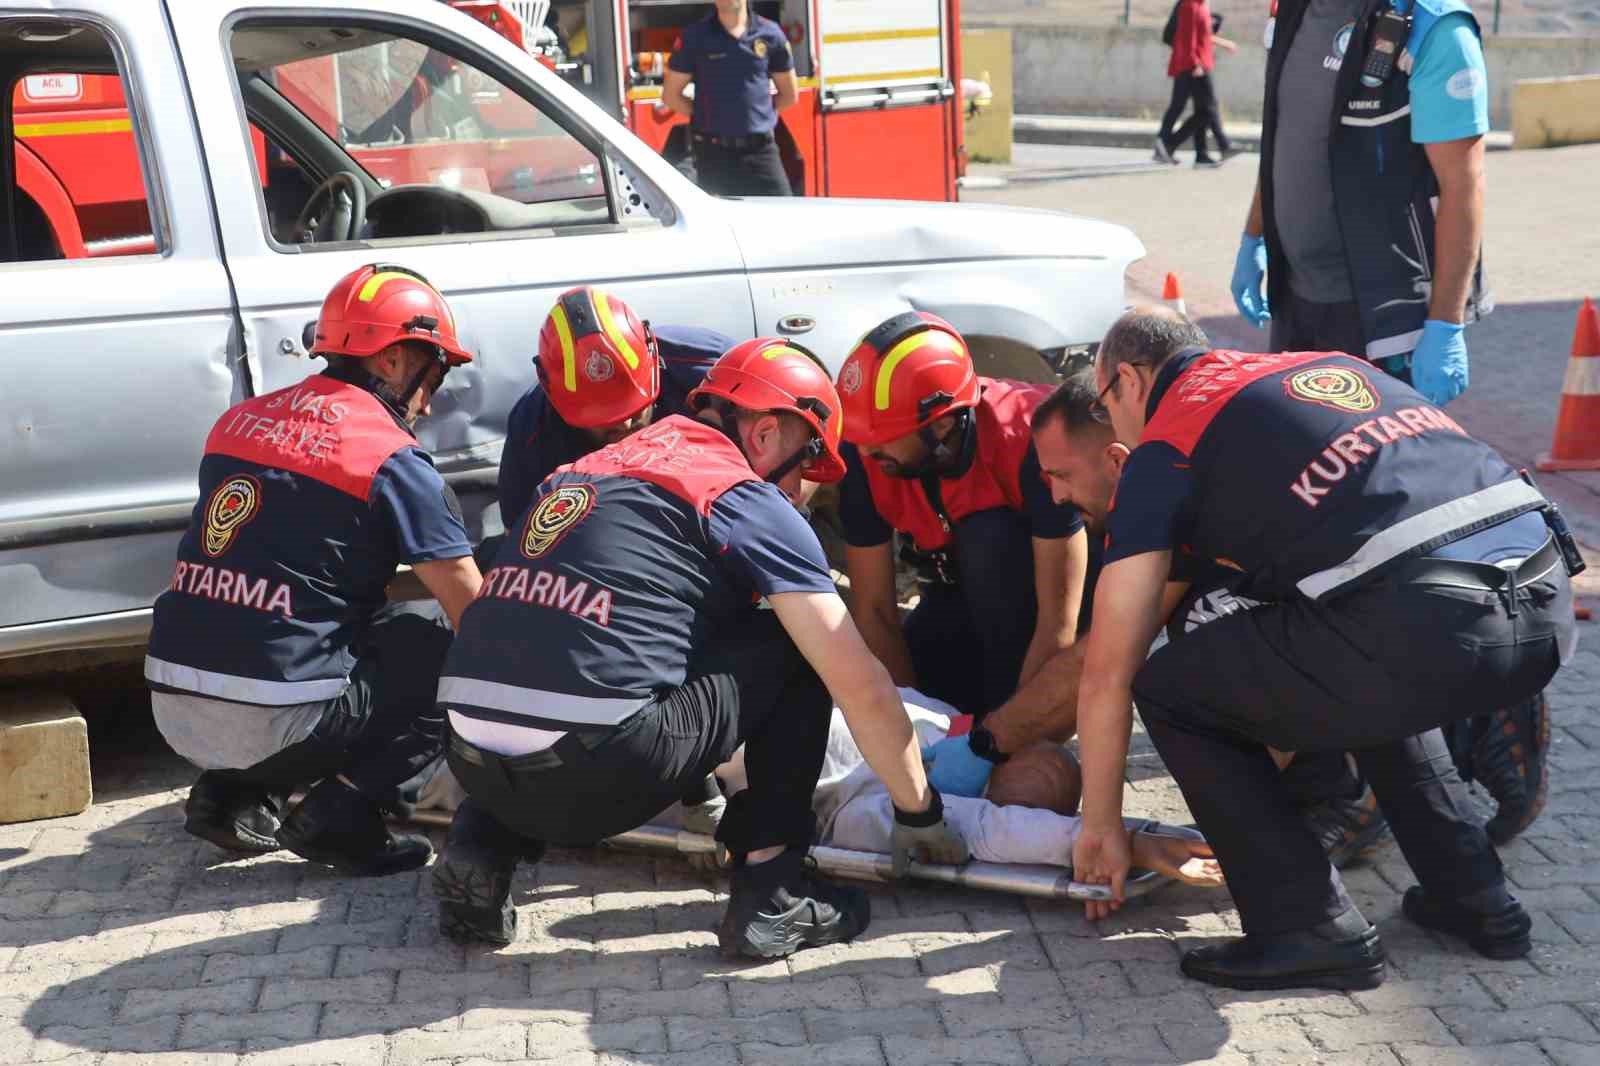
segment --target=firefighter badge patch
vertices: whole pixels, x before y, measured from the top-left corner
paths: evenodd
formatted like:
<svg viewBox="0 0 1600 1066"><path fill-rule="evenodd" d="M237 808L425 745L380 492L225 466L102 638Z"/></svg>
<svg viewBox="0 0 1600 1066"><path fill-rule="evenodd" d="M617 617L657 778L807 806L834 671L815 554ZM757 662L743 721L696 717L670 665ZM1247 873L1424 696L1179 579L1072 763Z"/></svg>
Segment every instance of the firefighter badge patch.
<svg viewBox="0 0 1600 1066"><path fill-rule="evenodd" d="M860 362L852 361L843 370L839 379L839 388L842 393L853 396L860 388L863 380L863 374Z"/></svg>
<svg viewBox="0 0 1600 1066"><path fill-rule="evenodd" d="M590 352L584 364L584 372L588 380L597 384L605 382L614 376L615 368L611 358L600 352Z"/></svg>
<svg viewBox="0 0 1600 1066"><path fill-rule="evenodd" d="M202 548L207 555L214 558L220 556L230 548L240 528L253 519L260 510L261 488L259 481L252 476L241 475L227 479L215 489L208 500L204 512L204 526L202 536Z"/></svg>
<svg viewBox="0 0 1600 1066"><path fill-rule="evenodd" d="M1285 380L1285 390L1293 398L1350 413L1361 414L1373 411L1378 407L1378 397L1365 375L1357 371L1342 367L1319 366L1299 370Z"/></svg>
<svg viewBox="0 0 1600 1066"><path fill-rule="evenodd" d="M529 515L520 545L521 554L530 559L539 558L551 549L592 510L596 495L591 485L580 484L559 487L542 499Z"/></svg>

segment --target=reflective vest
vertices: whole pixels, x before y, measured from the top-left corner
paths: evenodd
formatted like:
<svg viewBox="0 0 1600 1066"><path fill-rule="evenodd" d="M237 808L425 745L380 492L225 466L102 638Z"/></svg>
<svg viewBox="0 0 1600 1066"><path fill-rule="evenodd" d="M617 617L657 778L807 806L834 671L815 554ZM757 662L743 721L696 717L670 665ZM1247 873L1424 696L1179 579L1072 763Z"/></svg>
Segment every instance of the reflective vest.
<svg viewBox="0 0 1600 1066"><path fill-rule="evenodd" d="M511 529L487 573L480 593L465 612L440 681L439 705L468 717L551 730L606 727L624 720L659 692L684 684L692 654L706 639L753 609L753 591L722 565L708 525L712 506L729 488L758 479L737 446L717 428L682 416L672 416L581 459L547 478L522 521Z"/></svg>
<svg viewBox="0 0 1600 1066"><path fill-rule="evenodd" d="M385 589L399 563L386 520L368 504L374 477L395 452L416 446L416 440L370 392L318 373L291 387L251 399L227 411L211 430L200 467L200 498L180 547L171 585L156 601L145 678L158 686L236 702L283 705L332 699L344 692L365 625L386 600Z"/></svg>
<svg viewBox="0 0 1600 1066"><path fill-rule="evenodd" d="M975 409L976 455L969 468L958 477L938 479L945 517L940 515L919 480L893 477L882 472L874 462L863 464L875 508L885 521L895 529L912 536L918 549L926 552L944 548L952 541L954 525L971 514L1001 508L1022 511L1024 504L1019 472L1032 441L1030 424L1033 411L1052 391L1050 386L979 377L980 397Z"/></svg>

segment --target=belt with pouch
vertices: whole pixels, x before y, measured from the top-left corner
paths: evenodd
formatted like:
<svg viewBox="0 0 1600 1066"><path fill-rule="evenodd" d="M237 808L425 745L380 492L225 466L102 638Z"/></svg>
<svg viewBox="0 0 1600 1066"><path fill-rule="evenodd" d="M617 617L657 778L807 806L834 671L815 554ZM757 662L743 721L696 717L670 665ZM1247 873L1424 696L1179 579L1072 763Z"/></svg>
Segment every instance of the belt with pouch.
<svg viewBox="0 0 1600 1066"><path fill-rule="evenodd" d="M468 764L480 768L499 771L503 775L518 772L554 770L574 761L581 755L599 746L615 732L614 727L603 730L569 731L552 745L544 750L516 756L504 756L472 745L452 732L449 742L450 754Z"/></svg>
<svg viewBox="0 0 1600 1066"><path fill-rule="evenodd" d="M1563 565L1563 554L1555 536L1550 536L1540 548L1513 567L1490 563L1422 556L1407 560L1394 570L1393 579L1398 582L1456 586L1500 593L1506 604L1508 616L1514 617L1518 614L1515 598L1517 589L1546 577Z"/></svg>
<svg viewBox="0 0 1600 1066"><path fill-rule="evenodd" d="M770 132L736 136L719 135L695 131L690 135L695 143L706 144L722 148L736 150L746 150L764 147L773 142L773 136Z"/></svg>

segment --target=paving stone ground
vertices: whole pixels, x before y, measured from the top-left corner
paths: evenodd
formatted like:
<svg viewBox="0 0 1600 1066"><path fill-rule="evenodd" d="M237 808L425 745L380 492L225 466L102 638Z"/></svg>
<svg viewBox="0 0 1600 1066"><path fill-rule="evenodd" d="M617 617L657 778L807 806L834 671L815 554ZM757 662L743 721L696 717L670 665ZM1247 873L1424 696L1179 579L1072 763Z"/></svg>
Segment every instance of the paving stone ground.
<svg viewBox="0 0 1600 1066"><path fill-rule="evenodd" d="M1238 932L1227 896L1171 887L1093 927L1075 906L922 885L873 889L874 924L860 941L757 966L732 965L718 956L712 931L727 885L678 861L603 850L557 851L516 883L521 939L502 951L466 950L438 939L426 873L374 880L348 879L281 855L231 863L181 830L181 804L191 772L138 723L96 748L98 804L79 817L0 827L0 1063L57 1062L70 1066L396 1066L535 1062L589 1066L929 1064L1162 1064L1378 1066L1587 1066L1600 1063L1600 872L1592 842L1600 832L1600 650L1588 625L1586 647L1553 684L1552 803L1538 823L1504 853L1508 870L1535 919L1536 948L1530 959L1496 963L1408 924L1397 909L1411 875L1392 846L1347 876L1355 898L1381 929L1393 961L1389 983L1372 993L1247 994L1213 989L1183 979L1175 968L1181 950ZM1187 816L1175 787L1141 735L1130 766L1129 810L1175 821Z"/></svg>

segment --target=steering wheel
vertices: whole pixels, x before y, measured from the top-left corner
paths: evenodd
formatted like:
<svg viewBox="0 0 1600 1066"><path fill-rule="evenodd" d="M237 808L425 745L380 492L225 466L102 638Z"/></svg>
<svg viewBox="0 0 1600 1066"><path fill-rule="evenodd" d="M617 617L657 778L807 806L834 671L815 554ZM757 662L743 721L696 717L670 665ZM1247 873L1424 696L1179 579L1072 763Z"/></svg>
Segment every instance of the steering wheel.
<svg viewBox="0 0 1600 1066"><path fill-rule="evenodd" d="M314 217L317 223L309 232L310 242L350 241L358 238L365 226L367 207L367 195L365 185L352 172L340 171L332 174L315 188L300 211L295 224L295 233L307 234ZM315 210L325 200L328 205L326 214L319 216Z"/></svg>

